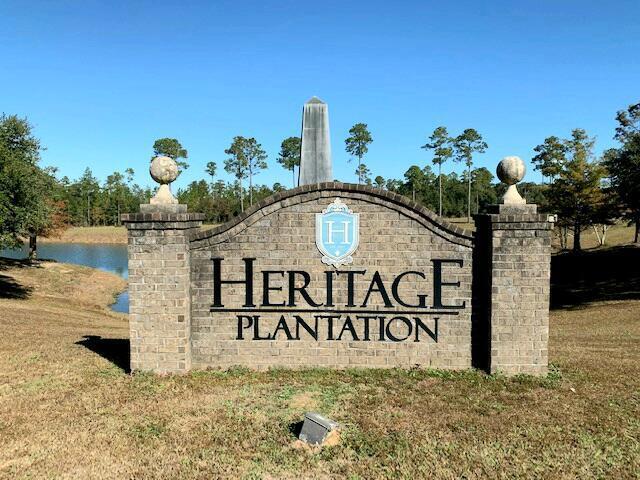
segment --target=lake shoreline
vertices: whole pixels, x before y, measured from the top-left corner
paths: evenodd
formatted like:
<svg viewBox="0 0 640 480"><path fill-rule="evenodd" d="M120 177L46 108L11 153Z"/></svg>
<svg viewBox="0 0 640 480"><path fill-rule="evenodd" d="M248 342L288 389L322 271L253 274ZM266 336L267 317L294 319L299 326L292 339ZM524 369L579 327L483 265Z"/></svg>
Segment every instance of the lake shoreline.
<svg viewBox="0 0 640 480"><path fill-rule="evenodd" d="M30 264L27 260L0 256L0 285L1 289L0 300L18 300L40 304L48 303L66 305L71 313L77 307L90 310L101 309L106 312L115 313L110 307L122 293L127 290L127 280L118 274L83 265L61 262L50 259L42 259Z"/></svg>
<svg viewBox="0 0 640 480"><path fill-rule="evenodd" d="M127 278L114 272L81 264L62 262L49 258L41 258L31 264L25 259L9 257L2 255L0 250L0 271L29 268L60 269L64 273L75 272L77 268L98 272L94 275L100 276L104 274L117 278L123 282L106 281L106 288L112 289L111 298L107 300L104 306L108 311L119 314L128 315L128 283ZM30 286L24 287L3 273L0 277L0 289L4 290L0 294L0 299L5 298L24 298L22 292L29 292L34 288ZM86 303L86 299L82 299L82 303ZM16 288L18 293L14 294Z"/></svg>
<svg viewBox="0 0 640 480"><path fill-rule="evenodd" d="M75 265L82 266L115 275L125 281L123 288L116 294L110 304L113 311L121 313L128 313L128 296L127 287L128 269L127 246L122 244L102 243L42 242L38 248L38 258L40 262L45 263L49 261L53 263ZM0 258L4 257L14 262L20 262L28 267L28 263L24 261L28 256L28 247L24 244L21 249L13 250L0 250Z"/></svg>

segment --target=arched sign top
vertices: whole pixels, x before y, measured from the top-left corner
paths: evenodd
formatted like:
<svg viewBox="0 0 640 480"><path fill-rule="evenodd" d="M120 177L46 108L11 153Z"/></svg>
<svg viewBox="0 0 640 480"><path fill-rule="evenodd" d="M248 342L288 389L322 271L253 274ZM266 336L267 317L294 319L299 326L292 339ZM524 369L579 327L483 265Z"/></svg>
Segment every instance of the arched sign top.
<svg viewBox="0 0 640 480"><path fill-rule="evenodd" d="M338 182L327 182L323 183L306 185L274 194L262 200L228 222L212 229L196 231L190 235L191 242L200 243L219 243L238 234L265 216L287 206L303 203L321 198L327 198L329 203L342 196L371 203L383 205L389 208L396 210L407 217L417 221L435 234L451 242L464 246L473 247L474 238L472 233L449 222L442 220L433 212L419 204L411 201L402 195L366 185L361 185ZM193 246L198 249L198 244Z"/></svg>

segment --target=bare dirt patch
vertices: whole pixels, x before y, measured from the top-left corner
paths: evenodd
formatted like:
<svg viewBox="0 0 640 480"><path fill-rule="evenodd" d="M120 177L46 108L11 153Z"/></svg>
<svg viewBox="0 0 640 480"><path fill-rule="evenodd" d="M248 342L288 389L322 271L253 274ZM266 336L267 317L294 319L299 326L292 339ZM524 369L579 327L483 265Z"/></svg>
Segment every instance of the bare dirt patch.
<svg viewBox="0 0 640 480"><path fill-rule="evenodd" d="M311 392L302 392L294 395L289 403L290 408L307 411L314 410L318 405L317 395Z"/></svg>

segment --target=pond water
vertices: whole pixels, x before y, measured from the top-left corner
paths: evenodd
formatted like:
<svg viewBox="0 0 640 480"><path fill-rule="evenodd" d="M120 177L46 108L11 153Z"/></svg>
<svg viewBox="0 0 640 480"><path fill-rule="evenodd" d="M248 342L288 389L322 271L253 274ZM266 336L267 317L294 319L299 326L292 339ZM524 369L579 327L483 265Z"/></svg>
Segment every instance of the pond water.
<svg viewBox="0 0 640 480"><path fill-rule="evenodd" d="M38 243L38 259L50 259L60 262L83 265L116 274L125 279L128 279L128 261L126 245L103 244L50 243ZM112 310L128 314L129 299L127 290L119 295L116 301L112 306ZM25 244L21 250L0 250L0 256L17 259L26 258L28 254L28 248Z"/></svg>

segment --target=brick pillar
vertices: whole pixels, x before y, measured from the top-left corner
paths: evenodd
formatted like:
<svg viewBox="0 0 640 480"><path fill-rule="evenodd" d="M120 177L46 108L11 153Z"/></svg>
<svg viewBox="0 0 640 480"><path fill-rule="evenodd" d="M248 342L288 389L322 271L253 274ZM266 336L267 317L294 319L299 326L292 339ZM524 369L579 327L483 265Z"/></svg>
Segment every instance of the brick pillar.
<svg viewBox="0 0 640 480"><path fill-rule="evenodd" d="M131 370L152 371L158 373L177 373L189 371L191 365L190 318L190 256L188 235L191 230L200 227L204 215L196 213L186 213L186 205L159 206L141 205L142 213L121 215L128 231L129 311Z"/></svg>
<svg viewBox="0 0 640 480"><path fill-rule="evenodd" d="M551 236L553 225L546 216L537 214L537 206L532 204L512 205L501 204L490 207L489 213L475 216L476 229L478 272L482 277L477 279L479 291L484 292L484 298L480 302L478 322L483 324L478 327L481 338L476 340L484 349L485 367L491 373L501 372L508 375L522 373L538 375L547 373L548 364L548 350Z"/></svg>

